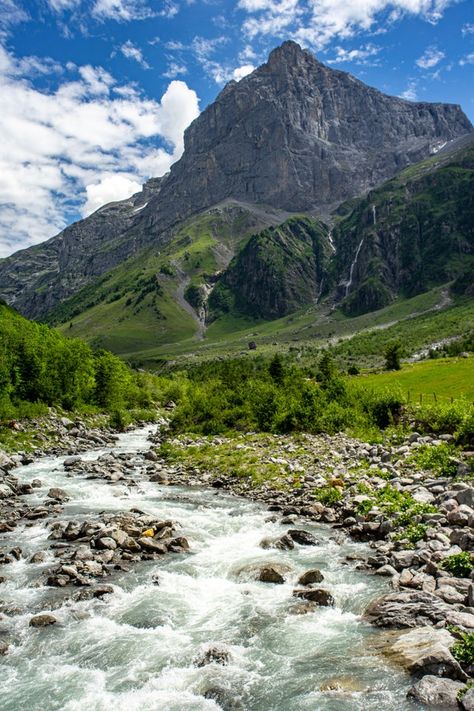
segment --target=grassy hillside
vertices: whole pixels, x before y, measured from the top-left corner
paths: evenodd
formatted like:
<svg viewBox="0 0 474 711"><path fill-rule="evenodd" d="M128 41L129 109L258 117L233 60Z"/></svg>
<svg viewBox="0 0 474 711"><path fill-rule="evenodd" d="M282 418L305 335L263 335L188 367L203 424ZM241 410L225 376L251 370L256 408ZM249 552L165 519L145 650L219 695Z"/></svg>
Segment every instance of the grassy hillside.
<svg viewBox="0 0 474 711"><path fill-rule="evenodd" d="M406 399L415 402L420 402L420 394L424 402L448 401L462 397L466 397L469 401L474 402L474 356L466 358L443 358L408 364L404 364L400 371L384 372L376 374L369 373L351 377L351 381L364 387L373 389L380 392L388 388L393 389L399 387Z"/></svg>
<svg viewBox="0 0 474 711"><path fill-rule="evenodd" d="M205 283L228 264L237 248L245 243L250 235L282 217L257 210L253 211L232 203L208 211L184 223L161 251L150 247L111 271L64 302L49 315L48 322L57 326L66 336L81 337L96 346L105 347L125 357L131 357L144 350L180 343L190 350L200 331L199 314L191 306L189 292L191 288Z"/></svg>

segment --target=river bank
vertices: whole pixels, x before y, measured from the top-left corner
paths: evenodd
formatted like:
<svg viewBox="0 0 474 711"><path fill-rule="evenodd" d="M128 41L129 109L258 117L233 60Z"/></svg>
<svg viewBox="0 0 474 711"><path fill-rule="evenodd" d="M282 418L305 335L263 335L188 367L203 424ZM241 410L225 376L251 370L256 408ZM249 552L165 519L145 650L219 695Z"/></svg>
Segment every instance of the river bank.
<svg viewBox="0 0 474 711"><path fill-rule="evenodd" d="M430 708L429 701L442 694L443 708L452 708L458 692L465 690L469 669L461 668L448 649L454 641L445 624L471 629L474 621L469 579L454 576L437 564L471 541L469 506L458 501L470 488L469 483L453 490L441 480L404 472L412 442L399 455L342 436L304 438L304 443L281 437L272 439L272 455L286 476L257 486L246 479L166 461L149 445L161 443L163 435L148 429L119 436L112 446L69 457L42 458L10 470L6 476L18 478L16 525L2 534L5 556L3 572L1 632L6 647L3 661L30 701L39 676L24 680L25 655L38 662L38 652L53 644L44 665L58 664L58 646L66 656L52 709L110 708L225 709L403 709L412 707L404 698L413 680L424 677L417 708ZM371 509L361 516L349 464L365 461L363 476L358 468L356 481L382 488L388 483L370 466L389 469L391 486L397 486L397 473L404 473L401 489L426 497L425 488L441 512L426 519L429 534L411 549L405 541L390 541L390 515ZM84 660L76 649L81 626L88 647L86 668L101 669L100 691L97 697L79 692L78 679L84 680ZM329 484L342 495L330 506L315 500L315 489ZM248 441L264 466L269 452ZM104 620L114 620L114 635L104 633ZM13 690L9 709L18 709L19 698ZM215 438L213 448L219 448L226 438ZM102 630L102 637L91 632L94 623ZM123 658L116 657L116 634ZM377 632L388 621L393 630ZM98 662L96 654L105 654L107 662ZM457 503L443 513L447 500ZM464 697L464 708L469 708L469 691ZM238 452L244 442L231 442Z"/></svg>

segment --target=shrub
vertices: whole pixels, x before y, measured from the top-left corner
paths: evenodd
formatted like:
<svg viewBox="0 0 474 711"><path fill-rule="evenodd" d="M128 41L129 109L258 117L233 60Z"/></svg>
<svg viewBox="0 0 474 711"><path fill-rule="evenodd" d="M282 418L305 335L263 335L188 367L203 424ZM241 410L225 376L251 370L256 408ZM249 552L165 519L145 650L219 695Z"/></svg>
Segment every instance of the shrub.
<svg viewBox="0 0 474 711"><path fill-rule="evenodd" d="M462 664L469 665L474 664L474 632L464 632L456 628L450 628L450 631L458 636L458 639L451 648L451 652L455 659Z"/></svg>
<svg viewBox="0 0 474 711"><path fill-rule="evenodd" d="M441 563L442 568L452 573L454 576L464 578L469 578L471 573L474 569L474 564L471 555L467 550L458 554L454 554L444 559Z"/></svg>
<svg viewBox="0 0 474 711"><path fill-rule="evenodd" d="M132 420L130 413L124 410L115 410L110 414L109 421L110 426L115 429L123 432L131 424Z"/></svg>
<svg viewBox="0 0 474 711"><path fill-rule="evenodd" d="M419 470L430 470L437 476L455 476L457 471L456 457L459 452L457 448L446 443L435 446L431 445L422 445L407 459L407 463L413 463Z"/></svg>
<svg viewBox="0 0 474 711"><path fill-rule="evenodd" d="M385 366L386 370L401 370L400 360L402 349L401 343L398 341L394 341L387 344L384 351L385 362Z"/></svg>
<svg viewBox="0 0 474 711"><path fill-rule="evenodd" d="M316 499L325 506L329 507L332 506L342 499L342 494L339 489L330 486L326 486L315 490L313 492Z"/></svg>
<svg viewBox="0 0 474 711"><path fill-rule="evenodd" d="M425 539L427 530L428 529L427 525L419 523L410 523L405 530L394 536L394 540L408 540L413 547L418 541Z"/></svg>

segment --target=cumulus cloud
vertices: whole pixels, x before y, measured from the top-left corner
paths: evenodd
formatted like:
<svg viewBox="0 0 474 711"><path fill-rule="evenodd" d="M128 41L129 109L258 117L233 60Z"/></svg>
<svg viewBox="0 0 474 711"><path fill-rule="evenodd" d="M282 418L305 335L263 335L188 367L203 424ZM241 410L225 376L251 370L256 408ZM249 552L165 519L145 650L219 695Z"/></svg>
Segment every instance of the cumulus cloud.
<svg viewBox="0 0 474 711"><path fill-rule="evenodd" d="M137 62L139 64L145 69L149 69L150 67L143 57L142 50L134 45L130 40L127 40L120 48L121 53L127 58Z"/></svg>
<svg viewBox="0 0 474 711"><path fill-rule="evenodd" d="M246 64L234 69L232 74L232 78L238 81L251 73L255 70L255 66L251 64Z"/></svg>
<svg viewBox="0 0 474 711"><path fill-rule="evenodd" d="M472 64L474 64L474 52L467 55L460 60L459 63L462 66Z"/></svg>
<svg viewBox="0 0 474 711"><path fill-rule="evenodd" d="M445 57L445 53L441 51L435 47L428 47L424 52L421 57L416 60L416 65L423 69L430 69L434 67Z"/></svg>
<svg viewBox="0 0 474 711"><path fill-rule="evenodd" d="M474 32L474 23L467 23L462 26L461 31L464 36L466 35L473 34Z"/></svg>
<svg viewBox="0 0 474 711"><path fill-rule="evenodd" d="M87 199L81 212L85 216L92 213L102 206L108 203L128 198L141 189L141 185L126 175L118 174L111 174L104 177L97 183L86 186L86 191Z"/></svg>
<svg viewBox="0 0 474 711"><path fill-rule="evenodd" d="M184 128L199 114L197 94L182 81L172 81L159 102L143 97L133 87L117 85L113 77L102 68L88 66L69 69L75 74L59 75L57 89L48 93L34 87L22 73L22 62L17 61L0 46L0 134L2 138L0 149L0 249L1 255L43 240L59 231L78 214L98 207L101 200L117 200L136 191L141 183L149 177L163 175L182 153Z"/></svg>
<svg viewBox="0 0 474 711"><path fill-rule="evenodd" d="M290 34L294 38L316 49L323 48L335 37L344 38L352 37L361 31L378 31L381 22L392 23L407 15L416 15L431 23L437 23L441 18L446 8L455 3L456 0L269 0L239 0L238 7L249 15L243 25L244 32L251 38L261 35L281 36Z"/></svg>

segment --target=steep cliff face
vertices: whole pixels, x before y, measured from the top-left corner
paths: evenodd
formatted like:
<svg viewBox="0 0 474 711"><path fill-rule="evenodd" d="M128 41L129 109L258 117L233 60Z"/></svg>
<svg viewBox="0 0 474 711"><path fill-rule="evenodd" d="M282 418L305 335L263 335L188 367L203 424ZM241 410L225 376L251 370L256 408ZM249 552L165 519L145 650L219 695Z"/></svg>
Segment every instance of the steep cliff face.
<svg viewBox="0 0 474 711"><path fill-rule="evenodd" d="M352 209L332 230L337 250L332 272L339 278L338 296L346 313L353 315L370 311L386 305L399 295L409 297L467 274L474 283L474 141L453 155L430 160L408 169L353 204Z"/></svg>
<svg viewBox="0 0 474 711"><path fill-rule="evenodd" d="M316 303L323 291L331 253L327 227L320 222L306 217L300 218L295 217L278 226L270 228L252 236L245 246L233 260L214 288L209 300L211 319L231 310L250 315L256 318L273 319L286 315L304 306Z"/></svg>
<svg viewBox="0 0 474 711"><path fill-rule="evenodd" d="M442 104L414 103L388 96L367 86L350 75L324 66L308 51L304 51L295 42L286 42L270 54L268 62L239 82L231 82L185 132L185 154L172 168L160 194L149 206L157 218L166 213L173 197L183 212L197 209L227 197L265 203L294 211L325 208L364 191L391 176L404 167L425 157L441 143L474 130L459 106Z"/></svg>
<svg viewBox="0 0 474 711"><path fill-rule="evenodd" d="M102 208L92 216L73 225L48 242L0 261L0 295L29 317L42 318L60 302L150 244L159 246L168 242L179 224L190 216L230 198L248 203L262 204L293 212L315 210L322 214L342 200L362 193L406 166L425 157L440 144L474 130L459 106L439 104L413 103L386 96L349 75L326 67L293 42L286 42L270 54L268 62L237 83L232 81L185 132L185 153L166 176L148 182L141 193L126 201Z"/></svg>

